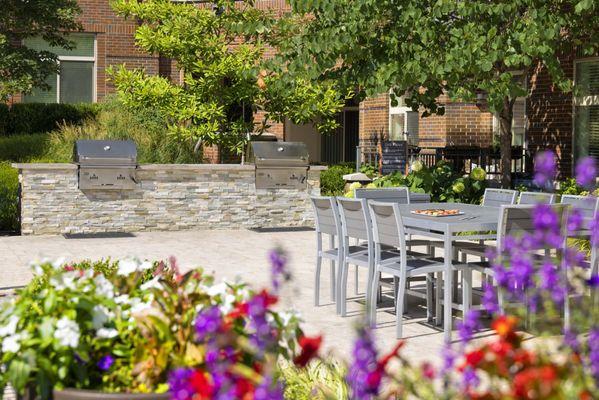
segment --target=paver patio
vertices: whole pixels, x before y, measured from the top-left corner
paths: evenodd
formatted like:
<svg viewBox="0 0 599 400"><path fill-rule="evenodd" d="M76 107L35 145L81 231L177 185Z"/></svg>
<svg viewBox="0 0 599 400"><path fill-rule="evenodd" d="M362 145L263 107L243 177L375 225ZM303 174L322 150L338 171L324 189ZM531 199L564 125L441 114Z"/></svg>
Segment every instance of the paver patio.
<svg viewBox="0 0 599 400"><path fill-rule="evenodd" d="M214 272L217 278L233 280L238 277L257 288L269 286L269 266L267 258L268 251L278 245L289 253L293 281L287 285L281 297L281 308L293 308L299 311L305 320L304 328L309 334L322 333L325 338L325 349L343 357L350 356L354 325L362 314L362 305L356 301L350 301L348 308L350 317L342 318L336 315L334 305L329 300L328 263L323 264L321 306L313 307L313 284L315 264L315 233L311 231L259 232L248 230L208 230L204 231L158 232L137 233L134 237L67 239L62 236L0 236L0 253L2 257L0 272L0 288L26 284L32 276L28 263L33 259L46 257L54 259L64 257L69 261L91 259L135 257L154 260L176 256L179 264L184 271L197 265ZM404 334L409 340L402 353L415 363L425 360L438 361L443 342L443 332L424 323L424 314L419 312L419 317L408 317L404 321ZM395 342L394 315L389 312L379 312L377 336L380 349L390 349ZM353 297L353 267L348 284L348 294ZM363 271L360 281L363 291L365 279ZM415 303L408 310L414 309Z"/></svg>

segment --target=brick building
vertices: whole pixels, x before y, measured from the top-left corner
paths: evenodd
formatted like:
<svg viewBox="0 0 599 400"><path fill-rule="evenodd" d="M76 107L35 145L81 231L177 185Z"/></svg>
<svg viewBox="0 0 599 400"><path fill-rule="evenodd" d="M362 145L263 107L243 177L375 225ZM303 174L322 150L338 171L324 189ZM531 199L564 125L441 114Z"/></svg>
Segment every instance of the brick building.
<svg viewBox="0 0 599 400"><path fill-rule="evenodd" d="M308 144L312 160L318 162L355 161L357 145L363 152L372 149L380 139L400 140L407 138L411 143L427 149L451 146L490 146L499 127L493 116L472 103L452 102L444 98L440 99L446 108L445 115L422 118L401 104L391 107L388 94L383 94L356 104L348 104L338 116L341 127L334 135L321 136L310 126L299 126L291 123L273 124L271 130L278 138L290 141L303 141ZM553 87L547 71L539 69L525 79L529 92L529 96L516 102L513 128L515 145L521 145L533 152L540 149L553 148L558 153L562 172L567 175L571 173L574 158L588 154L599 156L599 57L584 59L572 54L562 57L565 72L584 88L578 98L564 93ZM175 80L179 79L179 72L170 60L138 51L134 43L135 21L118 18L109 6L109 0L79 0L83 32L73 34L78 47L71 51L57 50L62 73L49 78L52 89L46 92L36 91L14 101L51 102L98 102L114 90L106 78L105 70L108 66L125 64L132 68L143 68L149 74L160 74ZM256 7L268 8L279 14L289 9L284 0L256 0ZM31 47L46 48L44 42L32 40L25 43ZM207 153L214 162L219 159L213 151Z"/></svg>

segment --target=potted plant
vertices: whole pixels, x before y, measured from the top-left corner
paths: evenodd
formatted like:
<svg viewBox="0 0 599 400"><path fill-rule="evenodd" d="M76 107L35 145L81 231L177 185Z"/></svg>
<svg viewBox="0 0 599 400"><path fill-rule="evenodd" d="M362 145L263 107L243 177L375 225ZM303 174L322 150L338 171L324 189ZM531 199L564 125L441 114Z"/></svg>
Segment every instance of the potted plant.
<svg viewBox="0 0 599 400"><path fill-rule="evenodd" d="M153 263L136 260L123 260L119 262L84 263L71 265L46 262L34 265L35 278L11 300L0 305L0 391L10 384L19 394L32 398L65 400L102 399L169 399L169 374L180 368L200 365L206 360L207 347L197 340L197 315L202 310L216 310L226 316L254 297L254 293L241 283L214 283L213 277L197 269L180 275L173 259L168 266L162 262ZM277 331L282 343L277 348L277 354L284 354L288 359L292 356L299 331L297 318L291 314L285 317L269 310L268 321L278 321L272 328ZM234 327L239 337L250 337L253 327L239 319Z"/></svg>

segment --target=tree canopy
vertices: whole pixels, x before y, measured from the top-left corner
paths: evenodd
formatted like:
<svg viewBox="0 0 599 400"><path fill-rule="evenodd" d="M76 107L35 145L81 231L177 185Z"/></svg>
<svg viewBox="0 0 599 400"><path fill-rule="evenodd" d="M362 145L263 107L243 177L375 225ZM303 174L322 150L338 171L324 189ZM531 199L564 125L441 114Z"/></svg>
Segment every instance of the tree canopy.
<svg viewBox="0 0 599 400"><path fill-rule="evenodd" d="M335 82L343 88L356 88L359 97L384 93L393 88L395 94L405 95L406 104L426 116L431 113L443 114L444 110L438 99L444 93L455 99L471 101L479 94L485 94L490 109L500 120L502 161L504 186L509 184L513 107L515 99L527 93L522 81L514 78L518 75L527 75L539 65L547 68L556 86L564 91L571 90L573 84L560 66L559 55L571 53L576 47L586 54L596 54L599 44L597 3L591 0L475 0L471 1L437 0L342 0L331 2L317 2L310 0L291 0L294 11L307 19L292 41L287 42L281 55L289 61L289 71L306 70L311 79Z"/></svg>
<svg viewBox="0 0 599 400"><path fill-rule="evenodd" d="M22 46L23 40L32 37L40 36L52 46L70 49L72 44L64 32L79 30L79 25L76 20L79 10L76 0L3 0L1 5L2 9L0 13L0 101L15 93L28 92L34 87L46 87L45 80L49 74L58 71L57 56L49 51L38 51Z"/></svg>
<svg viewBox="0 0 599 400"><path fill-rule="evenodd" d="M286 37L294 25L294 18L287 16L278 19L272 12L255 8L252 1L219 0L211 4L196 5L176 3L166 0L152 0L141 2L134 0L115 0L112 5L121 16L138 18L141 23L135 34L136 44L144 51L173 59L182 72L182 82L159 76L151 76L140 70L130 70L125 67L115 69L111 73L121 99L129 107L153 107L169 120L169 133L180 139L199 144L216 145L242 153L249 132L263 132L268 129L270 121L283 121L286 117L296 123L315 122L320 131L327 131L336 127L334 115L344 104L330 83L307 80L300 74L281 79L286 67L275 68L267 56L268 49L276 49L282 39ZM252 114L262 110L263 120L255 125Z"/></svg>

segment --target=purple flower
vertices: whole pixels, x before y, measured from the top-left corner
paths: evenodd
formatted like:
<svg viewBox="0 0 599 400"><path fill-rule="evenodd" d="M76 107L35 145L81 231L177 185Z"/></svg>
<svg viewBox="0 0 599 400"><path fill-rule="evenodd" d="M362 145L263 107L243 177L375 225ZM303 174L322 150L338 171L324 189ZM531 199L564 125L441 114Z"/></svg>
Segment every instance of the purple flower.
<svg viewBox="0 0 599 400"><path fill-rule="evenodd" d="M456 354L455 352L451 347L451 345L445 345L442 351L442 355L443 363L441 371L440 371L442 375L446 375L453 369L455 362L456 358Z"/></svg>
<svg viewBox="0 0 599 400"><path fill-rule="evenodd" d="M554 231L559 229L559 219L556 213L550 205L544 204L540 204L535 207L533 213L533 221L535 229L543 231Z"/></svg>
<svg viewBox="0 0 599 400"><path fill-rule="evenodd" d="M176 400L186 400L190 399L195 395L195 391L191 383L190 379L193 373L192 369L183 368L179 368L170 372L168 380L169 390L171 395L171 399Z"/></svg>
<svg viewBox="0 0 599 400"><path fill-rule="evenodd" d="M590 330L588 340L590 369L592 374L595 379L596 383L599 384L599 327L595 327Z"/></svg>
<svg viewBox="0 0 599 400"><path fill-rule="evenodd" d="M108 371L114 363L114 358L110 355L106 355L101 358L97 364L98 368L102 371Z"/></svg>
<svg viewBox="0 0 599 400"><path fill-rule="evenodd" d="M572 209L568 216L567 229L568 235L572 235L579 231L582 227L584 222L584 216L580 210L575 208L576 209Z"/></svg>
<svg viewBox="0 0 599 400"><path fill-rule="evenodd" d="M494 287L490 283L485 282L483 286L483 294L481 302L486 311L491 314L495 314L500 311L499 307L497 294Z"/></svg>
<svg viewBox="0 0 599 400"><path fill-rule="evenodd" d="M462 322L458 323L458 334L462 342L466 343L471 340L475 332L481 328L480 321L480 313L476 310L470 310L464 317Z"/></svg>
<svg viewBox="0 0 599 400"><path fill-rule="evenodd" d="M254 395L254 400L284 400L284 393L283 386L281 382L275 382L271 376L266 376L261 384L257 386Z"/></svg>
<svg viewBox="0 0 599 400"><path fill-rule="evenodd" d="M480 382L480 380L477 375L475 371L475 370L470 367L466 367L463 372L462 376L464 389L467 390L477 386Z"/></svg>
<svg viewBox="0 0 599 400"><path fill-rule="evenodd" d="M542 290L548 291L552 298L555 303L561 306L563 304L566 294L566 290L562 284L559 273L555 265L550 262L546 262L541 266L540 273L540 286Z"/></svg>
<svg viewBox="0 0 599 400"><path fill-rule="evenodd" d="M516 288L525 290L533 285L532 278L534 271L532 261L527 257L518 256L512 258L511 262L512 266L512 270L513 282Z"/></svg>
<svg viewBox="0 0 599 400"><path fill-rule="evenodd" d="M598 288L599 286L599 274L594 274L596 275L592 275L587 281L587 285L592 288Z"/></svg>
<svg viewBox="0 0 599 400"><path fill-rule="evenodd" d="M573 351L575 352L579 352L580 350L580 343L578 339L578 336L576 332L570 329L566 328L564 331L564 336L563 343Z"/></svg>
<svg viewBox="0 0 599 400"><path fill-rule="evenodd" d="M595 161L592 157L583 157L578 163L576 167L576 177L577 183L581 186L586 187L590 187L594 186L597 175L597 167Z"/></svg>
<svg viewBox="0 0 599 400"><path fill-rule="evenodd" d="M219 331L220 327L221 327L222 317L220 310L218 306L212 306L208 308L200 311L196 319L195 323L195 327L198 341L202 342L210 338Z"/></svg>
<svg viewBox="0 0 599 400"><path fill-rule="evenodd" d="M378 394L379 390L380 380L371 378L377 374L377 352L375 346L371 329L368 327L361 327L358 331L358 337L354 343L353 353L353 362L350 367L348 372L347 381L353 394L352 399L361 400L370 400L375 398Z"/></svg>
<svg viewBox="0 0 599 400"><path fill-rule="evenodd" d="M289 272L286 268L287 262L287 258L285 254L279 249L275 249L270 252L269 257L271 265L271 283L274 290L276 292L278 291L283 281L288 281L291 277Z"/></svg>
<svg viewBox="0 0 599 400"><path fill-rule="evenodd" d="M554 153L550 151L545 151L537 154L535 158L534 171L535 169L534 183L542 187L547 186L551 186L552 182L556 175L556 158Z"/></svg>

